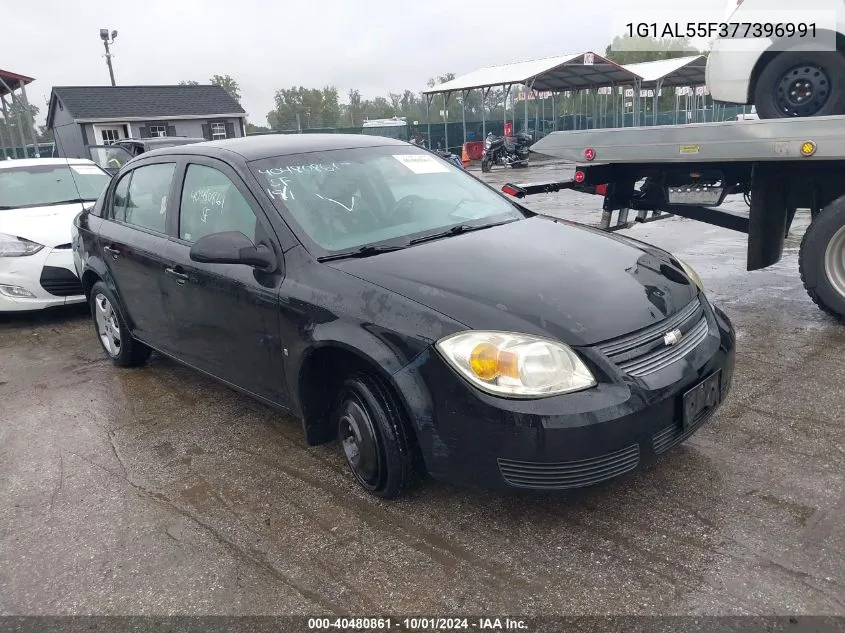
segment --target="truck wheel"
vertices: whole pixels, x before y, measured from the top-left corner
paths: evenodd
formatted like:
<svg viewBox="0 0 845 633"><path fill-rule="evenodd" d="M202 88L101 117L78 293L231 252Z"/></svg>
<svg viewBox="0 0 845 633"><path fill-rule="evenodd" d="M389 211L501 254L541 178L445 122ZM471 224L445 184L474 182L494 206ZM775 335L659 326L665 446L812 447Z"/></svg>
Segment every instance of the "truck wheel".
<svg viewBox="0 0 845 633"><path fill-rule="evenodd" d="M833 51L785 51L772 59L759 75L754 92L754 102L757 113L761 119L819 116L845 114L845 54Z"/></svg>
<svg viewBox="0 0 845 633"><path fill-rule="evenodd" d="M823 310L845 323L845 195L827 206L811 223L803 238L799 255L799 268L803 284L812 300Z"/></svg>

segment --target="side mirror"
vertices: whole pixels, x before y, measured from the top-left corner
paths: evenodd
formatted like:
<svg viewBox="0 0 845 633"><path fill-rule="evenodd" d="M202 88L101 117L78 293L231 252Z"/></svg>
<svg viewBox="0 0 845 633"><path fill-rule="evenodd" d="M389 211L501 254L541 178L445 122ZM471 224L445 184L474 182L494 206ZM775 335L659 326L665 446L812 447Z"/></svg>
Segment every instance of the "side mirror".
<svg viewBox="0 0 845 633"><path fill-rule="evenodd" d="M202 263L235 264L247 265L269 273L275 271L277 263L273 251L264 245L255 245L245 234L235 231L210 234L199 239L191 248L189 254L191 260Z"/></svg>

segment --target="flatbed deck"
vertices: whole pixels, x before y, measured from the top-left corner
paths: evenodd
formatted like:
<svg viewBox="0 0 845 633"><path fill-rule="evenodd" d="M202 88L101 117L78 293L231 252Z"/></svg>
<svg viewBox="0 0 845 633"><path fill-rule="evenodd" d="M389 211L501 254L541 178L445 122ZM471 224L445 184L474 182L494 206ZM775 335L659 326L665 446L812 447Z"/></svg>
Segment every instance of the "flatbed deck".
<svg viewBox="0 0 845 633"><path fill-rule="evenodd" d="M553 132L535 143L531 150L578 164L635 163L668 163L737 162L764 162L801 159L808 161L845 160L845 116L737 121L631 128L619 128ZM814 152L808 156L802 155L802 147L807 141L815 144ZM594 158L590 161L585 160L585 148L594 150Z"/></svg>

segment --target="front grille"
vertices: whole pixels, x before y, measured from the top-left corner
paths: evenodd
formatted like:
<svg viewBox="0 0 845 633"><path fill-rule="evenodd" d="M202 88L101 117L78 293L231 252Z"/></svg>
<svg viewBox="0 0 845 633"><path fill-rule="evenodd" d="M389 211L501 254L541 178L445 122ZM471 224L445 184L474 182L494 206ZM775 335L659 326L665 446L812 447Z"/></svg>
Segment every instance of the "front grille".
<svg viewBox="0 0 845 633"><path fill-rule="evenodd" d="M65 297L70 296L83 295L83 290L82 285L78 277L73 273L67 269L59 267L45 266L42 270L40 281L42 288L47 292L55 296Z"/></svg>
<svg viewBox="0 0 845 633"><path fill-rule="evenodd" d="M685 431L681 422L676 422L653 435L652 441L654 452L658 454L662 453L666 451L687 439L706 423L712 416L716 410L715 406L700 412Z"/></svg>
<svg viewBox="0 0 845 633"><path fill-rule="evenodd" d="M639 446L635 443L629 447L594 458L574 461L553 463L529 462L498 458L499 468L502 476L507 483L513 486L523 488L555 490L577 488L592 485L613 478L636 468L640 458Z"/></svg>
<svg viewBox="0 0 845 633"><path fill-rule="evenodd" d="M680 312L661 322L639 331L601 344L596 348L627 374L636 377L643 377L658 371L681 359L698 346L706 338L709 327L700 301L696 298ZM680 342L668 347L664 341L664 335L676 329L681 331L682 336Z"/></svg>

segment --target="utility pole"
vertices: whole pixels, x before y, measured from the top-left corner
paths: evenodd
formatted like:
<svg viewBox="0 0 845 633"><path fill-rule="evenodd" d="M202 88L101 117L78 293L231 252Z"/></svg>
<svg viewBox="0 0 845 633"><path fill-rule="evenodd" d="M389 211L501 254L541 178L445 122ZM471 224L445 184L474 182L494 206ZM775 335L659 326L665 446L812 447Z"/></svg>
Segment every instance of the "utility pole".
<svg viewBox="0 0 845 633"><path fill-rule="evenodd" d="M110 45L111 43L113 45L118 33L116 30L112 30L110 34L108 29L100 29L100 37L103 42L105 50L105 57L109 72L112 87L116 85L111 58Z"/></svg>

